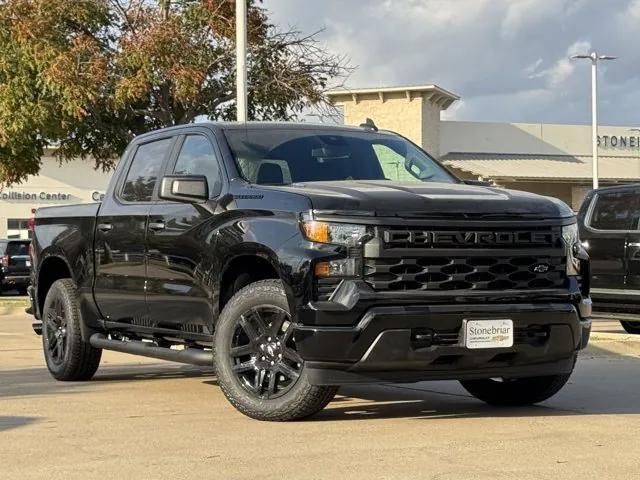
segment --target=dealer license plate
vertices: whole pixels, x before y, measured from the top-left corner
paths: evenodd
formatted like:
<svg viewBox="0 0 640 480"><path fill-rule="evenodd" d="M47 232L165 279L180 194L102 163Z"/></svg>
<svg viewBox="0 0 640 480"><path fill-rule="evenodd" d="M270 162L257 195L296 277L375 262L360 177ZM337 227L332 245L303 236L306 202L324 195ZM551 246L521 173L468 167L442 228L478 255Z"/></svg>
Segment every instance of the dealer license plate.
<svg viewBox="0 0 640 480"><path fill-rule="evenodd" d="M506 348L513 346L513 321L509 319L498 319L496 320L466 320L464 323L464 346L471 349Z"/></svg>

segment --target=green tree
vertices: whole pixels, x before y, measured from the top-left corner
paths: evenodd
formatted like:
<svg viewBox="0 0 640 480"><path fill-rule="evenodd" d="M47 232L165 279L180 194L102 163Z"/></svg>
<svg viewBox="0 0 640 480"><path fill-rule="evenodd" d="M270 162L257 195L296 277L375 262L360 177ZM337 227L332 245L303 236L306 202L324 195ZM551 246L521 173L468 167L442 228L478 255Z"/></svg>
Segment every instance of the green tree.
<svg viewBox="0 0 640 480"><path fill-rule="evenodd" d="M39 171L41 158L46 148L53 146L60 161L78 157L94 159L96 168L110 169L133 136L157 128L190 122L202 116L218 120L235 119L235 1L223 0L0 0L0 186L18 182ZM328 106L324 93L331 82L338 82L351 71L346 58L326 51L317 41L315 34L304 35L295 30L281 31L270 23L267 11L256 0L248 0L248 38L249 118L264 120L286 120L294 118L308 106Z"/></svg>

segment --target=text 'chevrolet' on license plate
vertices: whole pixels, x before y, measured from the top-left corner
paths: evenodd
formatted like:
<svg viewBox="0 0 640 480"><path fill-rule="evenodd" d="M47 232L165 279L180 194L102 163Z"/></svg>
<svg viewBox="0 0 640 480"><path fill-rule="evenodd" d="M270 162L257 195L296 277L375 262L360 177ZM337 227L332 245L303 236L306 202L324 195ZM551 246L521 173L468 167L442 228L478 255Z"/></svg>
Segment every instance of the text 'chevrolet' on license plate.
<svg viewBox="0 0 640 480"><path fill-rule="evenodd" d="M500 319L496 320L466 320L464 327L464 345L470 349L499 348L507 348L513 346L513 321L509 319Z"/></svg>

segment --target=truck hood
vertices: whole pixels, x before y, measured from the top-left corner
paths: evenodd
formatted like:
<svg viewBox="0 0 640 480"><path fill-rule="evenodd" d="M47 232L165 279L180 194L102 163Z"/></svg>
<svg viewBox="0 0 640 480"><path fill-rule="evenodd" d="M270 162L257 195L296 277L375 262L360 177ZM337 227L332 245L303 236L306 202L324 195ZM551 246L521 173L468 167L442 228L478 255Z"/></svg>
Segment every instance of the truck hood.
<svg viewBox="0 0 640 480"><path fill-rule="evenodd" d="M327 214L393 216L419 218L444 218L454 216L473 218L489 217L494 218L520 217L542 219L553 219L570 217L574 214L567 205L556 199L519 191L472 185L428 182L418 183L379 181L335 181L322 182L297 183L277 188L282 191L287 191L307 196L310 200L314 210L320 210Z"/></svg>

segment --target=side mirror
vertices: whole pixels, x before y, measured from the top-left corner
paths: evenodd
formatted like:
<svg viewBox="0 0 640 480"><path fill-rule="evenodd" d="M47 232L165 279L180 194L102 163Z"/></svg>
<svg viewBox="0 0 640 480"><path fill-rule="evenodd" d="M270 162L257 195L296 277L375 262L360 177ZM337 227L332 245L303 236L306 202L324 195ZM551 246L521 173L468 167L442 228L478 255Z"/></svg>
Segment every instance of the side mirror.
<svg viewBox="0 0 640 480"><path fill-rule="evenodd" d="M162 179L159 197L165 200L190 203L197 203L209 199L209 190L206 176L199 175L172 175L170 176L164 176Z"/></svg>
<svg viewBox="0 0 640 480"><path fill-rule="evenodd" d="M464 180L464 183L468 185L481 186L489 187L493 186L491 182L479 180Z"/></svg>

